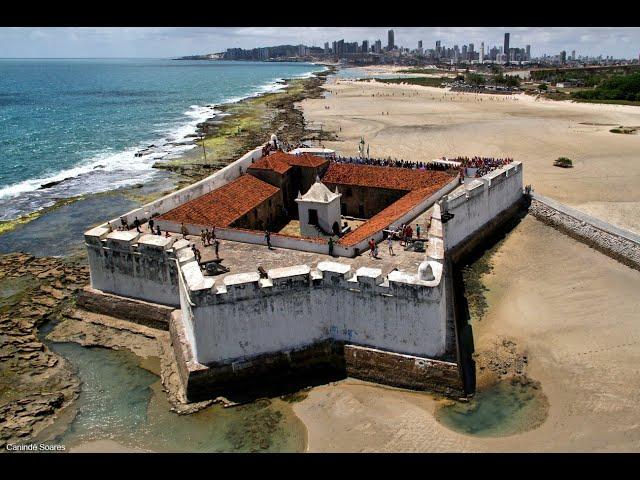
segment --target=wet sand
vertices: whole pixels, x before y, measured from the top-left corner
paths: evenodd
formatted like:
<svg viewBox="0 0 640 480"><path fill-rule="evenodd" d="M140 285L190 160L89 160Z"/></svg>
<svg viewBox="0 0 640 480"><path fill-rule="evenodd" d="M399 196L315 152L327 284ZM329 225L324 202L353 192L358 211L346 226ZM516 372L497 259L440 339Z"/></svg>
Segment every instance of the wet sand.
<svg viewBox="0 0 640 480"><path fill-rule="evenodd" d="M71 448L68 453L149 453L148 451L140 449L127 447L120 444L112 440L96 440L87 442Z"/></svg>
<svg viewBox="0 0 640 480"><path fill-rule="evenodd" d="M537 100L524 94L513 96L455 93L439 88L392 84L370 83L339 80L324 87L334 93L323 99L306 100L301 104L305 117L311 124L337 133L340 141L327 141L324 145L347 155L356 155L361 136L369 144L372 157L394 157L417 161L462 155L471 156L477 155L515 158L525 163L525 184L532 184L537 192L606 219L622 227L640 232L640 189L636 188L640 180L640 135L620 135L608 132L615 125L640 125L640 107L621 105L605 105ZM553 166L553 161L561 156L572 158L575 168L564 169Z"/></svg>
<svg viewBox="0 0 640 480"><path fill-rule="evenodd" d="M560 451L637 451L640 447L640 406L637 402L637 393L640 389L640 373L637 367L640 355L640 298L637 294L640 283L640 272L631 269L562 234L527 216L499 246L492 258L493 270L482 278L489 290L487 315L473 324L476 350L481 355L492 350L496 340L508 338L526 352L529 360L528 375L540 383L550 405L547 419L539 428L512 436L492 438L470 436L454 432L438 422L433 415L439 403L428 394L391 389L350 379L313 389L305 400L294 406L294 410L308 428L308 451L399 451L404 452L457 451L496 451L517 452Z"/></svg>

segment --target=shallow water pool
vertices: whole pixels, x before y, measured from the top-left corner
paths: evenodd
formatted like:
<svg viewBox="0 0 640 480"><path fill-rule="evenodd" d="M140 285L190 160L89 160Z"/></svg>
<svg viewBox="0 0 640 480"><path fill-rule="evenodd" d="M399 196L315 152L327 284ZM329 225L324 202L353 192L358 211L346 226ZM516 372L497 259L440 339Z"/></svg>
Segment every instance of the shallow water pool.
<svg viewBox="0 0 640 480"><path fill-rule="evenodd" d="M436 413L437 420L452 430L471 435L491 437L508 436L537 428L544 422L548 409L548 403L539 386L530 383L524 385L519 382L502 381L483 391L479 391L468 403L457 402L440 408Z"/></svg>
<svg viewBox="0 0 640 480"><path fill-rule="evenodd" d="M140 359L128 351L118 351L101 348L86 348L73 343L48 343L49 347L70 361L77 369L82 384L80 396L76 403L77 415L65 432L55 438L55 443L64 444L68 450L96 441L109 440L126 447L150 451L169 452L296 452L304 450L306 443L306 428L293 413L289 404L279 399L263 399L250 404L226 409L217 404L192 415L179 415L172 412L157 375L140 366ZM148 368L155 370L158 362L146 362Z"/></svg>

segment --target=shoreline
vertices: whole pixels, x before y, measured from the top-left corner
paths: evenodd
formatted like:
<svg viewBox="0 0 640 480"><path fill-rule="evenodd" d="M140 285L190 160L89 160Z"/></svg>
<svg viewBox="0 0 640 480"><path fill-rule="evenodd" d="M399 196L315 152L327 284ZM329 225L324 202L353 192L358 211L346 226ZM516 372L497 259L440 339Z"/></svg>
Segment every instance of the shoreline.
<svg viewBox="0 0 640 480"><path fill-rule="evenodd" d="M234 131L238 120L251 115L251 105L272 102L281 104L288 110L295 110L293 102L312 94L317 85L315 79L322 79L317 83L322 84L334 69L329 67L322 71L312 72L306 76L281 79L277 82L281 87L274 91L270 89L220 104L210 104L201 108L211 108L215 113L197 124L194 132L186 136L190 138L196 138L204 132L206 148L215 148L219 143L228 142L233 144L231 148L227 148L222 155L208 151L206 164L197 157L202 157L200 145L194 140L191 147L175 158L156 161L151 168L157 175L166 172L163 180L174 183L169 189L139 197L135 194L139 188L156 180L147 180L137 184L112 190L83 194L59 199L52 205L43 207L8 220L0 220L0 242L4 234L15 230L62 207L83 199L104 195L120 194L138 201L143 204L191 184L225 166L246 151L261 143L265 143L271 132L267 134L261 130L267 130L254 122L241 132L243 137L240 142ZM73 177L50 183L54 186L64 185L65 181L77 179ZM277 126L273 125L275 130L282 127L287 122L281 119ZM288 128L293 131L292 137L296 138L295 131L298 121ZM289 95L297 100L288 101ZM282 116L287 117L290 112L284 112ZM292 87L298 91L291 93ZM258 139L261 133L265 137ZM270 108L275 111L278 106Z"/></svg>
<svg viewBox="0 0 640 480"><path fill-rule="evenodd" d="M84 252L64 258L41 257L15 252L0 255L0 266L5 265L0 272L0 283L7 283L9 299L18 298L42 303L34 309L25 309L26 320L21 315L2 317L2 322L12 322L3 326L3 333L23 335L18 330L26 325L35 339L42 324L53 320L53 330L58 332L57 340L66 338L82 345L119 349L124 348L138 354L135 340L140 335L150 335L132 327L122 338L111 338L107 332L113 333L112 326L95 321L89 326L73 317L73 300L76 291L89 281ZM319 94L321 86L333 68L302 78L288 80L282 90L243 99L226 106L224 120L209 132L205 140L236 138L232 149L227 151L228 161L215 163L207 156L208 163L190 162L187 153L180 158L184 163L169 175L174 178L172 191L181 188L181 184L191 183L233 160L246 149L266 142L267 134L275 132L291 142L297 142L314 132L306 128L302 114L294 104L299 101ZM79 393L77 374L68 369L68 361L48 348L39 340L34 340L33 348L42 350L54 365L66 366L61 375L66 379L64 389L71 389L71 394L62 394L56 387L50 392L54 403L43 401L37 418L24 417L18 398L1 399L6 422L1 431L0 444L14 440L25 441L36 436L51 426L57 417L72 411ZM193 413L216 402L225 404L226 399L221 398L194 405L185 405L176 382L178 377L172 370L171 361L163 357L172 349L164 347L167 338L156 335L157 347L162 354L160 377L169 402L178 413L187 414ZM136 196L137 190L135 186L64 199L40 213L34 212L24 222L21 216L0 234L0 241L5 233L17 232L35 219L46 221L47 217L63 207L77 205L83 200L110 196L115 194ZM33 277L47 280L53 278L54 290L46 290L48 283L41 287L44 293L55 296L41 300L25 287L14 294L12 285ZM237 136L227 125L235 126L238 119L250 114L252 106L263 114L265 110L274 113L268 122L251 122ZM13 357L13 353L8 357L4 355L0 359L0 368L11 390L20 384L12 384L14 376L7 374L13 366L7 363L7 359ZM41 356L30 356L19 368L31 374L40 371L42 365L34 363ZM167 193L167 191L151 191L138 200L145 203ZM19 387L30 389L28 395L42 395L42 388L37 385ZM19 349L23 343L17 340L12 345ZM65 268L62 277L57 273L61 268ZM38 280L33 288L41 286ZM19 270L14 271L16 262Z"/></svg>

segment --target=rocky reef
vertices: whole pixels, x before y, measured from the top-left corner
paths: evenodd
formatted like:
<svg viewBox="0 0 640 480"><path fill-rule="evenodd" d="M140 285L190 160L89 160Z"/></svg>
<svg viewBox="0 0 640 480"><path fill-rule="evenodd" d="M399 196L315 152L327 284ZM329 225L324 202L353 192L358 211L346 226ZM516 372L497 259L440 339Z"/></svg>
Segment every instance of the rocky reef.
<svg viewBox="0 0 640 480"><path fill-rule="evenodd" d="M53 421L52 417L71 404L79 393L79 382L68 362L47 348L38 335L38 327L55 318L72 305L75 292L87 283L89 278L88 267L79 263L55 258L39 258L21 252L0 256L0 448L7 444L30 439Z"/></svg>

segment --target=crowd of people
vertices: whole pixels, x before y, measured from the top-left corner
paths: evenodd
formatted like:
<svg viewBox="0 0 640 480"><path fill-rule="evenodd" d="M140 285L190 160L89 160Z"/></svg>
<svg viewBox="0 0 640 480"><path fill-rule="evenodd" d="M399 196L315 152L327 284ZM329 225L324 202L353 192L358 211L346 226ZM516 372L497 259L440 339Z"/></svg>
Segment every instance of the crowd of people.
<svg viewBox="0 0 640 480"><path fill-rule="evenodd" d="M368 165L386 167L403 168L419 170L426 170L445 171L450 169L451 167L445 164L430 162L414 162L403 160L391 159L390 157L386 159L351 157L336 157L330 161L336 163L345 164Z"/></svg>
<svg viewBox="0 0 640 480"><path fill-rule="evenodd" d="M268 155L272 152L274 152L278 150L278 148L272 143L274 142L269 142L263 146L262 149L262 155L263 157Z"/></svg>
<svg viewBox="0 0 640 480"><path fill-rule="evenodd" d="M498 169L513 162L513 158L505 158L483 157L475 156L473 157L459 157L451 160L461 163L460 168L461 176L470 176L468 170L464 170L462 169L477 168L477 170L474 175L475 178L479 178L494 170Z"/></svg>

